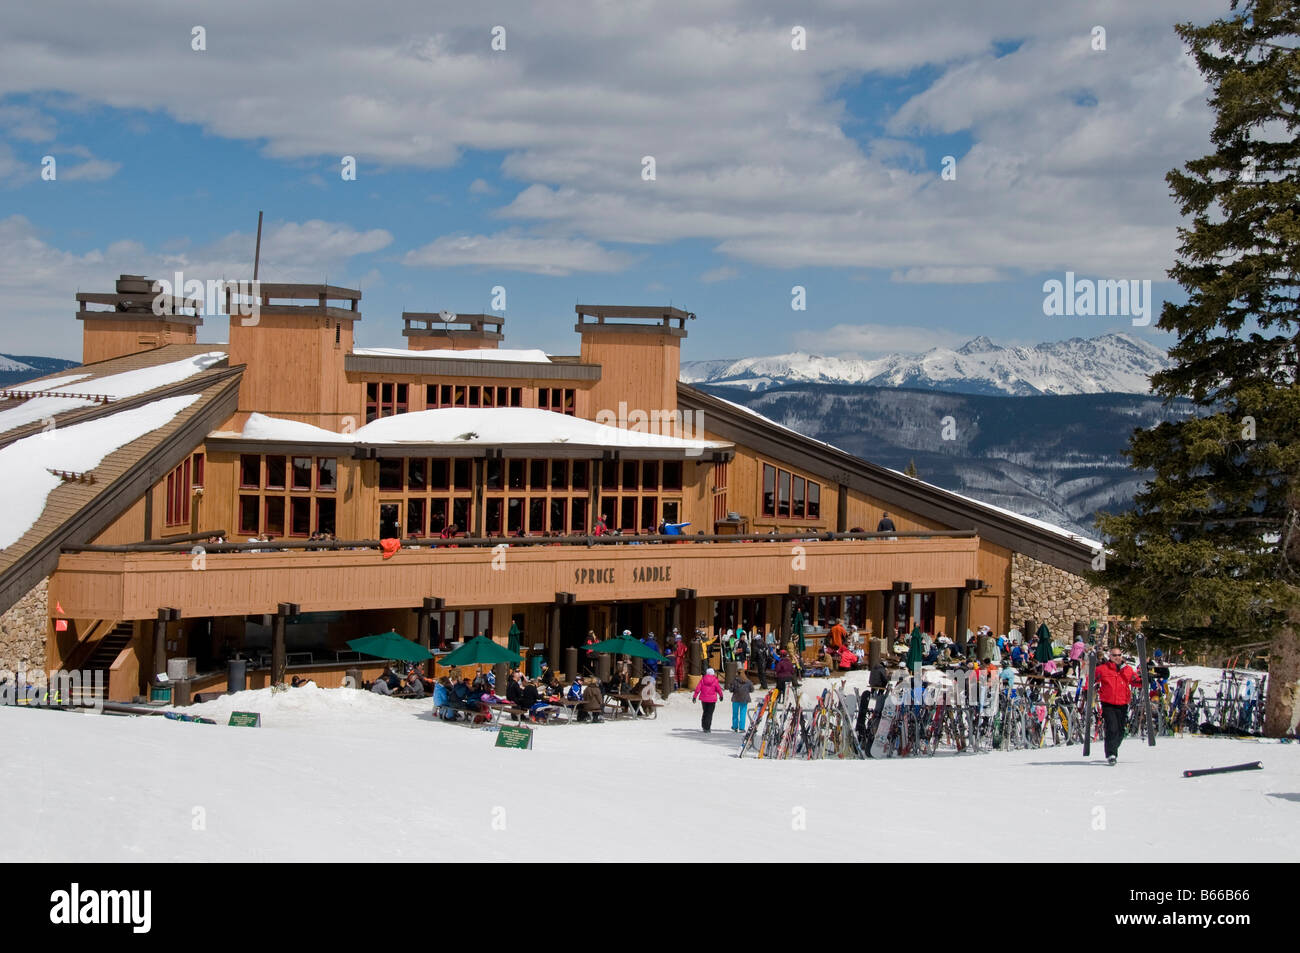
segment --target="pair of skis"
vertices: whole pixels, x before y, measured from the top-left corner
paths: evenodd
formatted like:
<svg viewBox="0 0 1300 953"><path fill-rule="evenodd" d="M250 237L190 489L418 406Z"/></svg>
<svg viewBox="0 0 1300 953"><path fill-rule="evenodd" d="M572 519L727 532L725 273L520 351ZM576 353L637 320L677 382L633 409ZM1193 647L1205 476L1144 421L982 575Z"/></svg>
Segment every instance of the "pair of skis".
<svg viewBox="0 0 1300 953"><path fill-rule="evenodd" d="M1096 677L1097 653L1095 648L1088 653L1088 684L1085 714L1085 730L1083 742L1083 755L1089 758L1091 751L1091 740L1093 732L1095 704L1097 695ZM1146 640L1144 635L1140 633L1136 637L1141 685L1141 702L1149 746L1155 746L1155 729L1151 713L1146 661Z"/></svg>

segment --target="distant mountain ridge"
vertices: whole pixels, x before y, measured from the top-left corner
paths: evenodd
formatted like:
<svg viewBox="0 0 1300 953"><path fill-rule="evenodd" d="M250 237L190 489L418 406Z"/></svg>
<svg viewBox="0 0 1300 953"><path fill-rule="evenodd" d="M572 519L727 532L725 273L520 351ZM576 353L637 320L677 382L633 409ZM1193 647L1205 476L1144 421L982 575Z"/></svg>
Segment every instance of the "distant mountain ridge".
<svg viewBox="0 0 1300 953"><path fill-rule="evenodd" d="M1198 412L1196 406L1180 399L1168 405L1151 395L1103 394L1010 397L855 385L804 384L755 391L707 384L706 391L746 407L800 433L831 444L874 463L901 471L914 462L921 480L1028 517L1042 520L1089 538L1096 538L1095 513L1125 510L1148 475L1131 469L1122 454L1132 430L1184 419Z"/></svg>
<svg viewBox="0 0 1300 953"><path fill-rule="evenodd" d="M34 379L72 367L78 366L78 362L55 358L36 356L0 354L0 386L9 387L22 382Z"/></svg>
<svg viewBox="0 0 1300 953"><path fill-rule="evenodd" d="M686 383L740 387L755 393L792 384L842 384L905 388L955 393L1018 396L1093 394L1150 394L1150 375L1171 365L1166 351L1125 333L1111 333L1092 338L1077 338L1025 347L999 346L986 336L978 336L956 349L937 347L919 354L896 353L866 360L815 355L804 352L742 359L682 362L680 377Z"/></svg>

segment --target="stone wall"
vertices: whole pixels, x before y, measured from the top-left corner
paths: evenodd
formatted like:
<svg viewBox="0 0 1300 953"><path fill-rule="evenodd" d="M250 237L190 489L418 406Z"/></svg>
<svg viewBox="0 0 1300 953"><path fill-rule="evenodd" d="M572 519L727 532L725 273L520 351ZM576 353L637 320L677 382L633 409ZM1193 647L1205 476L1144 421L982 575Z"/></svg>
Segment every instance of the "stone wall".
<svg viewBox="0 0 1300 953"><path fill-rule="evenodd" d="M1099 625L1105 623L1108 612L1108 590L1092 585L1084 578L1018 553L1012 553L1010 615L1013 626L1020 627L1027 617L1047 624L1057 645L1069 644L1072 638L1073 624L1079 621L1086 623L1095 619Z"/></svg>
<svg viewBox="0 0 1300 953"><path fill-rule="evenodd" d="M0 669L16 670L21 665L30 670L44 670L46 663L46 642L48 626L48 579L47 577L0 616Z"/></svg>

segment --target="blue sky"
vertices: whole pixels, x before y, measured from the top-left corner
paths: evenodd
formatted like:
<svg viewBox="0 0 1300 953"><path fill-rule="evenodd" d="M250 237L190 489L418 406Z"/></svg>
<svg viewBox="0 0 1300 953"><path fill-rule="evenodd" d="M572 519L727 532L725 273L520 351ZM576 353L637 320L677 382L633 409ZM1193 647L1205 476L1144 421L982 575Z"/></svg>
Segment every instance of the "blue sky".
<svg viewBox="0 0 1300 953"><path fill-rule="evenodd" d="M433 25L424 6L385 0L364 16L304 18L310 7L289 3L255 22L243 4L177 12L153 0L130 3L117 19L57 2L0 16L0 162L0 352L79 357L76 290L109 291L116 273L248 278L258 209L267 213L261 277L362 287L361 344L400 346L401 310L486 312L493 285L507 288L506 344L574 353L574 303L673 304L696 312L684 358L736 357L798 350L859 355L957 345L976 335L1019 344L1120 331L1167 343L1124 317L1044 317L1042 282L1067 270L1100 278L1151 278L1157 299L1179 291L1165 280L1179 223L1162 178L1167 169L1208 149L1204 90L1170 29L1175 19L1221 15L1218 4L1153 2L1136 11L1105 2L1058 12L1011 0L977 16L930 4L785 9L782 5L658 4L619 19L598 4L568 18L506 5L483 14L446 9ZM508 24L508 50L491 51L487 32L496 20ZM808 49L790 50L789 22L807 23ZM1109 23L1107 50L1089 49L1093 23ZM205 24L207 50L192 50L190 23ZM807 288L807 311L791 310L791 286ZM357 157L356 181L340 178L341 156ZM957 158L956 181L939 178L944 155ZM656 155L656 180L641 178L641 156ZM220 318L209 319L201 338L224 339ZM40 180L45 155L58 161L56 180ZM302 41L276 44L278 19ZM119 55L128 38L140 55Z"/></svg>

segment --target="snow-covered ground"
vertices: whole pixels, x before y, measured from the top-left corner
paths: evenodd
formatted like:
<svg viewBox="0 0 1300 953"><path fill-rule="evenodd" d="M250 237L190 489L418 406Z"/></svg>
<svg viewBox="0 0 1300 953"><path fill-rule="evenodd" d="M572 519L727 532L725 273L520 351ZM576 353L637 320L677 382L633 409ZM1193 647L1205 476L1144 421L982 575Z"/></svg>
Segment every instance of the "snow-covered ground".
<svg viewBox="0 0 1300 953"><path fill-rule="evenodd" d="M873 762L739 760L727 703L719 706L710 736L697 731L700 708L679 692L656 719L539 728L533 751L495 748L496 733L433 720L430 702L394 700L352 690L306 688L275 694L262 689L187 709L226 721L231 709L262 712L263 727L255 729L0 707L0 779L6 798L0 817L0 861L175 860L550 860L560 863L601 859L729 861L737 858L919 861L980 860L1295 861L1300 849L1300 746L1210 738L1162 739L1153 749L1130 737L1114 768L1074 747ZM1184 780L1181 770L1263 760L1263 770Z"/></svg>

